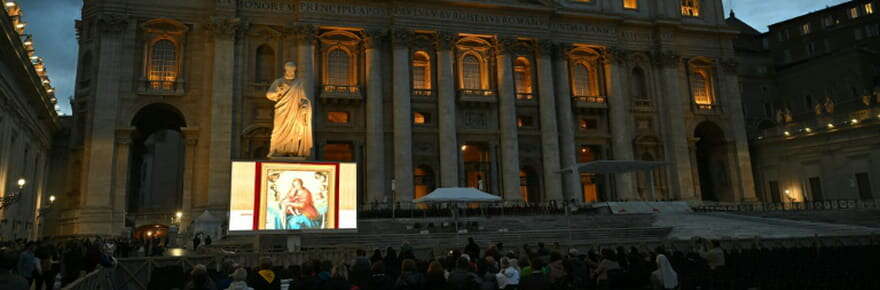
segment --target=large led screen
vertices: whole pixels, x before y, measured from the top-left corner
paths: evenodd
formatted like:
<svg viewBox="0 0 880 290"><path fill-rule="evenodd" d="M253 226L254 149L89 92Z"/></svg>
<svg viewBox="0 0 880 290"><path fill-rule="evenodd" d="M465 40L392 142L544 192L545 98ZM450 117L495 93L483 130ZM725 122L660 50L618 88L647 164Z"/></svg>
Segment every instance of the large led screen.
<svg viewBox="0 0 880 290"><path fill-rule="evenodd" d="M355 163L311 162L274 162L234 161L232 165L230 201L230 214L229 231L297 230L316 230L357 229L356 205L357 167Z"/></svg>

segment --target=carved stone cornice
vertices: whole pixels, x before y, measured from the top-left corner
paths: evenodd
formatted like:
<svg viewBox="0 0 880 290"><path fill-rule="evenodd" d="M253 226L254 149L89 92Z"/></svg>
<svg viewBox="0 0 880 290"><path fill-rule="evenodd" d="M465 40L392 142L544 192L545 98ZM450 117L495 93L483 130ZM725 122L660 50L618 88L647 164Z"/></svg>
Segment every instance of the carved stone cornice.
<svg viewBox="0 0 880 290"><path fill-rule="evenodd" d="M502 36L498 36L495 41L495 51L497 55L512 54L514 51L514 49L518 43L516 37Z"/></svg>
<svg viewBox="0 0 880 290"><path fill-rule="evenodd" d="M413 31L408 29L400 28L392 28L391 31L392 45L395 47L412 47L415 39L415 35Z"/></svg>
<svg viewBox="0 0 880 290"><path fill-rule="evenodd" d="M536 48L537 53L541 55L551 56L552 55L557 51L558 45L555 41L547 39L542 39L537 41Z"/></svg>
<svg viewBox="0 0 880 290"><path fill-rule="evenodd" d="M294 37L298 40L302 40L310 42L314 41L318 38L319 34L319 29L315 26L311 24L301 24L293 26L289 31L292 32Z"/></svg>
<svg viewBox="0 0 880 290"><path fill-rule="evenodd" d="M437 50L451 50L455 45L459 37L454 33L443 31L439 31L436 36L435 46Z"/></svg>
<svg viewBox="0 0 880 290"><path fill-rule="evenodd" d="M101 31L105 33L120 33L124 31L127 27L130 17L131 16L123 14L107 13L103 13L98 16L97 19L98 26Z"/></svg>
<svg viewBox="0 0 880 290"><path fill-rule="evenodd" d="M363 45L364 49L372 49L376 48L381 44L384 39L388 37L388 31L384 29L369 29L363 31L364 38L363 41Z"/></svg>
<svg viewBox="0 0 880 290"><path fill-rule="evenodd" d="M232 38L236 36L241 30L247 30L247 25L242 22L240 18L222 17L216 16L212 16L209 22L205 26L206 30L212 33L215 37L222 38Z"/></svg>
<svg viewBox="0 0 880 290"><path fill-rule="evenodd" d="M602 51L601 57L604 62L609 63L618 64L622 64L626 63L628 56L631 53L627 50L615 47L608 47Z"/></svg>

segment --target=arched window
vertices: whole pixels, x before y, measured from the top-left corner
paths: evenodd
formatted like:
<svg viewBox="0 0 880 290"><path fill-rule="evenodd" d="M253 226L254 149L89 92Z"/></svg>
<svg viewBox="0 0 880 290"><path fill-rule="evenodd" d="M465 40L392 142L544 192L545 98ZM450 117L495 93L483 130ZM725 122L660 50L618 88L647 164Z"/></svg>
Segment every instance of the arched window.
<svg viewBox="0 0 880 290"><path fill-rule="evenodd" d="M696 69L692 75L692 83L691 85L695 103L699 105L715 105L714 99L710 73L705 69Z"/></svg>
<svg viewBox="0 0 880 290"><path fill-rule="evenodd" d="M270 46L266 45L261 45L256 52L255 77L255 82L269 82L276 76L275 67L275 52Z"/></svg>
<svg viewBox="0 0 880 290"><path fill-rule="evenodd" d="M695 17L700 16L700 0L681 0L681 14L684 16L691 16Z"/></svg>
<svg viewBox="0 0 880 290"><path fill-rule="evenodd" d="M463 89L473 89L477 90L482 89L482 67L480 59L476 56L472 54L468 54L463 57L462 62L462 73Z"/></svg>
<svg viewBox="0 0 880 290"><path fill-rule="evenodd" d="M529 100L533 98L532 92L533 94L532 76L530 64L526 58L520 57L515 60L514 66L515 88L516 86L517 99Z"/></svg>
<svg viewBox="0 0 880 290"><path fill-rule="evenodd" d="M581 63L577 63L572 74L573 81L572 84L573 95L577 97L591 96L591 83L590 70L585 64Z"/></svg>
<svg viewBox="0 0 880 290"><path fill-rule="evenodd" d="M647 93L646 78L644 71L639 67L635 67L632 72L632 97L636 99L648 99Z"/></svg>
<svg viewBox="0 0 880 290"><path fill-rule="evenodd" d="M154 89L168 90L172 90L178 74L177 57L176 45L172 41L165 39L154 42L151 48L150 53L148 79L150 83L150 87Z"/></svg>
<svg viewBox="0 0 880 290"><path fill-rule="evenodd" d="M412 66L412 73L413 89L420 90L429 90L432 88L431 81L431 70L430 57L426 52L422 51L418 51L413 55Z"/></svg>
<svg viewBox="0 0 880 290"><path fill-rule="evenodd" d="M349 53L341 49L333 49L328 55L327 84L334 85L340 85L344 86L351 85L350 76L351 63Z"/></svg>

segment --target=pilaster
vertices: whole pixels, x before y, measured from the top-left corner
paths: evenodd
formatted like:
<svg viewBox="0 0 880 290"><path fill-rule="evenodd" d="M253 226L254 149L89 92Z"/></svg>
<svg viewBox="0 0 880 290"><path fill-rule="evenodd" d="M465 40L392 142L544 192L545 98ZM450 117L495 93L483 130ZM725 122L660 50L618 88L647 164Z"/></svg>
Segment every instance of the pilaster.
<svg viewBox="0 0 880 290"><path fill-rule="evenodd" d="M383 109L384 98L382 89L381 54L380 48L386 31L367 31L365 40L363 44L366 58L366 84L367 88L366 101L366 165L367 169L366 176L366 193L370 200L376 200L389 197L390 192L386 191L384 131L383 120L384 116Z"/></svg>
<svg viewBox="0 0 880 290"><path fill-rule="evenodd" d="M438 124L439 130L439 139L440 173L440 186L445 187L459 187L459 150L457 138L454 66L454 55L453 48L457 37L453 33L439 32L437 36L437 67L438 99L437 97L439 120Z"/></svg>
<svg viewBox="0 0 880 290"><path fill-rule="evenodd" d="M686 128L684 116L684 110L689 104L690 98L686 87L681 86L686 83L683 81L682 62L681 57L668 53L654 53L654 61L660 68L665 98L660 98L663 102L665 121L667 129L665 138L668 160L671 164L669 171L672 175L671 179L671 191L676 199L683 200L693 200L698 198L694 184L696 177L692 171L691 152L689 141L690 135Z"/></svg>
<svg viewBox="0 0 880 290"><path fill-rule="evenodd" d="M625 60L626 62L625 51L611 49L606 52L606 69L608 80L608 93L610 128L612 137L613 153L614 160L633 160L633 131L630 125L631 121L629 108L631 104L626 93L624 84L626 81ZM620 173L615 175L615 182L616 194L615 199L620 200L635 200L639 198L633 181L634 173Z"/></svg>
<svg viewBox="0 0 880 290"><path fill-rule="evenodd" d="M563 186L560 171L559 131L557 124L557 112L556 101L554 97L554 82L552 56L556 46L552 41L544 40L538 42L538 50L536 61L539 109L542 138L542 157L545 195L549 200L570 199L582 200L582 195L576 195L562 190Z"/></svg>
<svg viewBox="0 0 880 290"><path fill-rule="evenodd" d="M496 46L497 74L498 86L499 122L501 141L501 196L508 200L521 200L519 174L520 170L519 161L518 128L516 122L516 102L515 87L513 77L513 58L509 50L515 43L517 39L507 38L500 38Z"/></svg>
<svg viewBox="0 0 880 290"><path fill-rule="evenodd" d="M413 35L411 31L405 30L392 30L393 56L393 101L394 115L393 119L394 137L394 174L396 182L396 200L412 201L414 188L413 173L412 148L412 114L411 103L410 56L409 43Z"/></svg>
<svg viewBox="0 0 880 290"><path fill-rule="evenodd" d="M574 118L572 108L572 100L569 73L569 62L567 54L570 48L569 44L557 43L557 47L553 50L556 52L554 60L555 64L554 86L558 110L557 114L559 131L560 157L561 168L569 169L576 165L574 129ZM580 181L578 172L572 172L562 174L562 188L565 196L579 196L579 200L583 199L582 189L580 189Z"/></svg>

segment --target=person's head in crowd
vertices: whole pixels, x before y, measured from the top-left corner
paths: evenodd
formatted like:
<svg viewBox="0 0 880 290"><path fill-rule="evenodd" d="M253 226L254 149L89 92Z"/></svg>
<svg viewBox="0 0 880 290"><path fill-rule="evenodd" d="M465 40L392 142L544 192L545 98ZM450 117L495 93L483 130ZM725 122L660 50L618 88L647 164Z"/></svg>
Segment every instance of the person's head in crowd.
<svg viewBox="0 0 880 290"><path fill-rule="evenodd" d="M331 273L332 275L332 270L334 267L333 263L331 261L325 260L320 262L320 271L323 272Z"/></svg>
<svg viewBox="0 0 880 290"><path fill-rule="evenodd" d="M222 273L229 275L230 275L236 270L237 266L233 260L229 259L226 259L222 262L221 267Z"/></svg>
<svg viewBox="0 0 880 290"><path fill-rule="evenodd" d="M485 259L485 270L492 273L496 273L499 271L498 264L495 259L491 256L487 256Z"/></svg>
<svg viewBox="0 0 880 290"><path fill-rule="evenodd" d="M382 258L382 254L380 249L375 249L373 253L372 258L381 260Z"/></svg>
<svg viewBox="0 0 880 290"><path fill-rule="evenodd" d="M616 256L614 252L610 249L602 249L601 254L603 258L608 260L615 261L616 261Z"/></svg>
<svg viewBox="0 0 880 290"><path fill-rule="evenodd" d="M550 255L550 261L553 262L557 261L562 260L562 255L557 251L552 251Z"/></svg>
<svg viewBox="0 0 880 290"><path fill-rule="evenodd" d="M193 267L193 269L191 272L192 279L194 283L198 285L202 285L206 282L208 278L208 274L206 266L202 264L198 264Z"/></svg>
<svg viewBox="0 0 880 290"><path fill-rule="evenodd" d="M545 244L543 242L539 242L538 244L538 248L541 249L545 248Z"/></svg>
<svg viewBox="0 0 880 290"><path fill-rule="evenodd" d="M468 239L468 243L471 244L475 244L475 241L473 237L469 237Z"/></svg>
<svg viewBox="0 0 880 290"><path fill-rule="evenodd" d="M402 261L401 267L401 271L404 272L416 272L417 270L415 261L411 259L406 259Z"/></svg>
<svg viewBox="0 0 880 290"><path fill-rule="evenodd" d="M429 265L427 271L427 273L431 274L432 273L439 273L442 275L445 271L444 267L442 265L439 261L433 260Z"/></svg>
<svg viewBox="0 0 880 290"><path fill-rule="evenodd" d="M386 258L390 258L395 259L397 258L397 254L393 247L390 247L390 246L386 248Z"/></svg>
<svg viewBox="0 0 880 290"><path fill-rule="evenodd" d="M457 269L466 271L470 269L470 264L468 259L463 256L458 258L455 265Z"/></svg>
<svg viewBox="0 0 880 290"><path fill-rule="evenodd" d="M233 281L237 282L242 281L246 281L247 277L247 270L243 268L236 268L233 273L230 275Z"/></svg>
<svg viewBox="0 0 880 290"><path fill-rule="evenodd" d="M386 271L385 267L384 262L380 261L377 262L372 264L371 267L371 273L374 274L384 274Z"/></svg>
<svg viewBox="0 0 880 290"><path fill-rule="evenodd" d="M347 280L348 278L348 268L344 263L340 263L332 267L331 274L331 278L336 279L343 280Z"/></svg>
<svg viewBox="0 0 880 290"><path fill-rule="evenodd" d="M360 257L366 256L366 251L365 251L362 249L358 249L356 250L356 254L359 258Z"/></svg>
<svg viewBox="0 0 880 290"><path fill-rule="evenodd" d="M2 248L0 251L0 274L8 272L17 267L18 260L18 256L12 249L6 248Z"/></svg>
<svg viewBox="0 0 880 290"><path fill-rule="evenodd" d="M262 257L260 260L260 270L271 270L273 266L272 259L269 257Z"/></svg>
<svg viewBox="0 0 880 290"><path fill-rule="evenodd" d="M467 254L462 254L458 257L465 259L468 263L471 261L471 257Z"/></svg>

